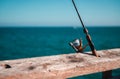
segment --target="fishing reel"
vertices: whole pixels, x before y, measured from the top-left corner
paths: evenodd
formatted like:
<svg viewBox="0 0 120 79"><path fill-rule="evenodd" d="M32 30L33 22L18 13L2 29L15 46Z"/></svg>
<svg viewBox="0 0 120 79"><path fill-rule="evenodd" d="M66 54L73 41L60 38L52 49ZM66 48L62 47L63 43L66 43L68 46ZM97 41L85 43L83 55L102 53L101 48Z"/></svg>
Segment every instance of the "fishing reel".
<svg viewBox="0 0 120 79"><path fill-rule="evenodd" d="M78 45L79 47L80 43L78 39L77 39L74 41L69 43L70 46L77 52L79 52L77 48Z"/></svg>
<svg viewBox="0 0 120 79"><path fill-rule="evenodd" d="M81 52L82 54L84 50L88 45L88 44L83 47L82 40L82 39L81 37L79 41L79 39L75 39L74 41L69 43L69 44L77 53Z"/></svg>

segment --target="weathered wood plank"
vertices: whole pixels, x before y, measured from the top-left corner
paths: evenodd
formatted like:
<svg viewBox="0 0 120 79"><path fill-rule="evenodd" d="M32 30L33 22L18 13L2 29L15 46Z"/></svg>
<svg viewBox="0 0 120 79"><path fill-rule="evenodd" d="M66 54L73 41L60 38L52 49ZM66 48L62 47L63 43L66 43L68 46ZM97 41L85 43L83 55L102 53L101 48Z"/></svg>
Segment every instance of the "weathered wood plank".
<svg viewBox="0 0 120 79"><path fill-rule="evenodd" d="M96 57L92 55L91 56L91 52L87 52L86 54L81 53L67 54L52 56L41 57L31 58L24 59L10 60L0 61L0 79L63 79L78 76L88 74L99 72L102 72L114 69L120 68L120 48L116 48L118 49L113 49L97 51L97 53L101 55L101 57ZM5 68L5 64L6 64L12 67L10 68Z"/></svg>

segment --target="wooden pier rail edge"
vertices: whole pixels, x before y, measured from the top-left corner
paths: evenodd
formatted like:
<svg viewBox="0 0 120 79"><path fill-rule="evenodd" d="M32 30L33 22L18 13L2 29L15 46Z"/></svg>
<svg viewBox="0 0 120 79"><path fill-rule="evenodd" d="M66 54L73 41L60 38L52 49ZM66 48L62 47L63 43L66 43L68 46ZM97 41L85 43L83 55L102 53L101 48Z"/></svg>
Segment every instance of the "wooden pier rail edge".
<svg viewBox="0 0 120 79"><path fill-rule="evenodd" d="M64 79L79 76L85 75L98 72L103 72L103 79L114 79L108 77L112 77L111 74L111 70L115 69L119 69L120 67L120 48L115 48L117 49L113 49L103 50L97 51L98 54L102 56L101 57L97 57L90 54L92 54L91 52L81 53L64 54L60 55L50 56L41 57L29 58L24 59L8 60L0 61L0 79ZM120 79L119 77L118 79Z"/></svg>

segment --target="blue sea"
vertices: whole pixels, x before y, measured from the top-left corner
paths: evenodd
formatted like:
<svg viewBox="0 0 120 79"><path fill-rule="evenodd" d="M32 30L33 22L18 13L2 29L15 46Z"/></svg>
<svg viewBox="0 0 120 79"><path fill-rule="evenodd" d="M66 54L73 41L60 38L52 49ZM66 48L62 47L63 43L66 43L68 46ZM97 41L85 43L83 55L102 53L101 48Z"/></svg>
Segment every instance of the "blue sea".
<svg viewBox="0 0 120 79"><path fill-rule="evenodd" d="M79 28L77 27L0 27L0 61L4 60L19 59L24 58L37 57L54 55L63 54L67 54L75 52L69 45L68 43L72 41L77 38L82 38L83 40L83 45L87 44L86 38L85 37L85 33L84 35L83 30L80 26ZM99 50L107 49L120 48L120 27L102 27L104 26L100 27L96 26L97 27L87 27L94 43L96 49ZM94 73L96 74L92 74L78 77L72 78L70 79L101 79L101 73ZM120 69L118 69L113 71L113 75L120 75ZM88 46L85 51L90 51L90 49Z"/></svg>

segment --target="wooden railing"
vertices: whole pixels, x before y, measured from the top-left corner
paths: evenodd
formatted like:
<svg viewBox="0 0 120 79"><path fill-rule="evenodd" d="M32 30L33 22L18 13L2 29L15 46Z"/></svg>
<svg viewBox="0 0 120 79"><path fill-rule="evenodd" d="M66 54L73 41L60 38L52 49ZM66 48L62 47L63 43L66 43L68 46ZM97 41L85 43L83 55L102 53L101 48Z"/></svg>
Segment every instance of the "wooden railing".
<svg viewBox="0 0 120 79"><path fill-rule="evenodd" d="M92 55L91 52L81 53L65 54L53 56L40 57L32 58L20 59L14 60L10 60L0 61L0 79L64 79L78 76L95 73L100 72L102 72L103 76L102 78L105 79L112 79L112 70L120 68L120 48L115 48L117 49L113 49L97 51L97 53L102 57L97 57Z"/></svg>

